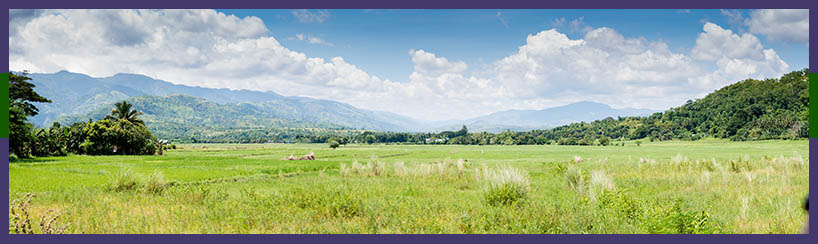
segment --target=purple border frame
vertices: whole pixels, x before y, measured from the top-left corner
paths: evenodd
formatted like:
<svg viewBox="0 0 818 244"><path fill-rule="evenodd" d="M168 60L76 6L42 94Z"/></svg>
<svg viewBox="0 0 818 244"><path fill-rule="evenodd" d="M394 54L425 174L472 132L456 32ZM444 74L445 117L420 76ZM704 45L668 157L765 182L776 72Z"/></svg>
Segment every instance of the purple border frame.
<svg viewBox="0 0 818 244"><path fill-rule="evenodd" d="M210 0L184 0L178 1L156 0L145 0L129 2L121 2L106 0L78 0L70 1L44 0L34 1L30 0L19 2L5 2L9 9L16 8L93 8L243 8L280 9L314 8L329 9L385 8L398 9L556 9L705 9L734 8L752 9L759 8L810 8L810 25L815 25L818 20L818 2L803 0L727 0L723 1L701 0L690 0L675 2L648 0L635 0L619 1L597 0L554 2L523 0L505 0L501 1L483 0L416 0L399 2L379 0L334 1L330 0L271 1L235 0L228 1ZM768 243L777 241L807 243L818 243L817 234L799 235L748 235L744 234L732 235L302 235L241 235L237 234L217 235L158 235L154 234L132 235L44 235L28 236L7 234L2 238L7 243L106 243L115 241L124 244L149 242L160 243L222 243L232 241L259 243L275 241L317 243L327 242L344 243L406 243L427 242L472 243L515 242L570 241L589 243L603 241L609 244L628 243L688 243L692 242L707 243ZM8 138L0 138L0 160L8 162ZM818 150L818 139L809 138L810 161L814 161L815 154ZM818 57L811 51L809 56L810 70L817 70L812 67ZM810 40L816 40L816 31L810 31ZM817 219L810 217L810 226L816 226ZM810 178L818 169L811 167L809 172ZM815 182L810 182L810 188L815 188ZM810 199L815 201L815 194L810 194Z"/></svg>

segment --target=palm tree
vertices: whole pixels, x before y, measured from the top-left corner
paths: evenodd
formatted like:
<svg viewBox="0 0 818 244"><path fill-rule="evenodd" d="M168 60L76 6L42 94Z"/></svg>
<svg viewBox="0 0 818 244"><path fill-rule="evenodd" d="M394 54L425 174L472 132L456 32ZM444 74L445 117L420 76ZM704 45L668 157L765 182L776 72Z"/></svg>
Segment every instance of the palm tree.
<svg viewBox="0 0 818 244"><path fill-rule="evenodd" d="M121 120L126 120L134 124L144 125L144 121L138 118L139 115L143 114L143 113L132 109L132 105L126 101L115 103L115 108L111 111L111 115L106 116L105 119L114 120L123 119Z"/></svg>

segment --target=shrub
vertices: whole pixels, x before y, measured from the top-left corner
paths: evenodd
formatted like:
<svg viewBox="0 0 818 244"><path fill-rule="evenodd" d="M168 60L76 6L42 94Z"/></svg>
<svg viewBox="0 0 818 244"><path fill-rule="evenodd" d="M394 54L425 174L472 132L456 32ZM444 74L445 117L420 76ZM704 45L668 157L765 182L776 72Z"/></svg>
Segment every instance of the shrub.
<svg viewBox="0 0 818 244"><path fill-rule="evenodd" d="M524 172L512 167L507 167L499 169L491 170L484 172L485 176L483 178L486 182L486 186L484 192L484 197L487 203L492 206L504 205L508 205L528 197L530 185L528 177Z"/></svg>
<svg viewBox="0 0 818 244"><path fill-rule="evenodd" d="M334 149L338 148L341 145L336 141L331 141L329 143L328 142L329 148Z"/></svg>
<svg viewBox="0 0 818 244"><path fill-rule="evenodd" d="M106 188L111 191L117 192L133 190L139 186L138 176L129 168L124 167L115 173L109 175L109 179Z"/></svg>
<svg viewBox="0 0 818 244"><path fill-rule="evenodd" d="M602 146L606 146L610 145L610 138L606 136L604 136L599 139L599 144Z"/></svg>
<svg viewBox="0 0 818 244"><path fill-rule="evenodd" d="M716 223L714 223L709 212L702 210L691 210L684 200L680 199L676 199L673 203L661 203L649 204L653 207L648 210L642 223L644 228L650 233L671 234L712 234L721 232L721 227Z"/></svg>

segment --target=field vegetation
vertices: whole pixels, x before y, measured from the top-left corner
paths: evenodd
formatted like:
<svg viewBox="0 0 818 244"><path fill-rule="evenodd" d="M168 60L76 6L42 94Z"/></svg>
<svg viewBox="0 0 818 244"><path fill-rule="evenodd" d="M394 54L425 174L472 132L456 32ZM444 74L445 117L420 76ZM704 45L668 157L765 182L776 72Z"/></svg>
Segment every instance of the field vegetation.
<svg viewBox="0 0 818 244"><path fill-rule="evenodd" d="M803 140L735 142L705 138L698 141L627 142L619 147L590 147L547 145L495 146L445 145L368 145L350 144L331 149L325 144L185 144L164 152L164 156L98 156L76 155L23 159L9 164L9 233L798 233L807 214L800 207L808 189L808 142ZM315 151L316 160L301 161L281 160L291 154L302 155Z"/></svg>

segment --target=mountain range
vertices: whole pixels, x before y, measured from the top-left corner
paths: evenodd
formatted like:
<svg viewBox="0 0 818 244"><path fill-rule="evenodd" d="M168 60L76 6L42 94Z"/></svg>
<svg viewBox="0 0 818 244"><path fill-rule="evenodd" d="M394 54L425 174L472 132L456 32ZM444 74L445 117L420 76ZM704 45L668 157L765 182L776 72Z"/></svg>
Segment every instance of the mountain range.
<svg viewBox="0 0 818 244"><path fill-rule="evenodd" d="M309 128L358 129L388 131L408 131L412 132L454 130L465 124L471 131L484 131L495 132L509 130L518 131L549 128L570 123L584 121L588 122L608 117L648 115L656 111L641 109L615 109L605 104L593 102L581 102L539 110L506 110L470 119L427 122L388 112L361 109L342 102L294 96L285 96L272 92L208 88L180 85L135 74L119 74L109 77L96 78L81 74L63 71L51 74L29 73L36 92L54 102L37 105L41 113L29 119L33 123L42 127L57 121L64 123L90 119L99 119L110 112L113 103L128 99L136 109L143 112L147 125L193 128L210 126L254 128L274 127L279 128Z"/></svg>

